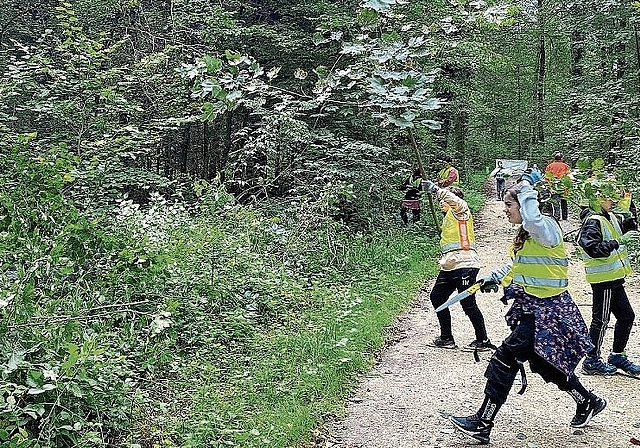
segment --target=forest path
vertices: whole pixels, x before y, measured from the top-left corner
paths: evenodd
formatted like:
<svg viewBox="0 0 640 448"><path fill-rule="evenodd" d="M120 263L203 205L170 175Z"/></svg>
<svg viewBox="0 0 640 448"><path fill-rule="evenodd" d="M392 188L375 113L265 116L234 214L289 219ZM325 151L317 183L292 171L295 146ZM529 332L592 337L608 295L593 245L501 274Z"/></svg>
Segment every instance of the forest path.
<svg viewBox="0 0 640 448"><path fill-rule="evenodd" d="M480 353L480 362L474 362L473 354L459 350L438 349L427 345L439 334L437 319L429 300L429 292L433 283L431 279L416 298L413 306L399 317L393 339L380 355L377 363L361 381L347 405L347 414L344 419L326 422L320 447L333 448L401 448L460 447L477 445L473 440L455 431L446 418L449 414L468 415L476 411L482 400L485 381L484 372L492 352ZM530 372L527 364L528 387L524 395L516 395L519 387L515 385L507 401L498 414L491 436L491 447L555 448L560 447L574 448L594 446L611 448L631 447L631 437L640 438L640 381L620 375L605 377L584 376L577 368L577 373L587 388L606 398L609 406L586 427L576 430L568 425L575 412L575 404L569 396ZM503 203L495 199L494 190L488 190L486 204L476 216L476 234L482 266L480 276L507 262L507 246L515 234L515 229L507 220L503 212ZM498 293L478 294L478 303L484 315L490 339L498 346L509 332L503 318L508 308L500 302ZM582 263L574 255L570 262L570 283L569 290L588 324L591 320L591 290L584 278ZM472 327L459 305L453 305L452 310L453 332L457 345L462 346L474 339ZM640 332L636 318L627 350L631 359L640 361ZM640 296L637 275L627 280L627 291L636 313L640 317ZM577 229L579 224L575 211L570 211L570 219L561 223L566 232ZM603 346L603 354L611 349L613 316ZM574 253L573 244L566 242L568 252Z"/></svg>

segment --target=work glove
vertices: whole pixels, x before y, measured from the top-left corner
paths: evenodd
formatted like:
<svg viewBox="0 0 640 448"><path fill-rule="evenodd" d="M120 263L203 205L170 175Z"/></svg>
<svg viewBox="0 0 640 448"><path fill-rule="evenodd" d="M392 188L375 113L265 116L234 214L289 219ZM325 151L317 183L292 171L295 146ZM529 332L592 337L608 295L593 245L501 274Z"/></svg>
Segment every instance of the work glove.
<svg viewBox="0 0 640 448"><path fill-rule="evenodd" d="M439 187L433 182L429 180L423 180L422 182L426 191L429 193L434 194L439 190Z"/></svg>
<svg viewBox="0 0 640 448"><path fill-rule="evenodd" d="M632 242L636 242L639 240L640 236L640 232L632 230L622 235L618 240L621 245L627 245Z"/></svg>
<svg viewBox="0 0 640 448"><path fill-rule="evenodd" d="M542 175L539 172L535 171L527 170L522 174L520 179L522 180L526 180L531 184L529 185L533 185L535 184L542 179Z"/></svg>
<svg viewBox="0 0 640 448"><path fill-rule="evenodd" d="M482 283L480 287L480 291L484 293L491 292L497 292L502 279L511 269L511 265L508 264L496 269L490 273L486 276L482 278Z"/></svg>
<svg viewBox="0 0 640 448"><path fill-rule="evenodd" d="M493 279L486 277L488 278L484 278L482 283L480 286L480 291L484 293L495 292L497 292L499 288L499 282L497 282Z"/></svg>

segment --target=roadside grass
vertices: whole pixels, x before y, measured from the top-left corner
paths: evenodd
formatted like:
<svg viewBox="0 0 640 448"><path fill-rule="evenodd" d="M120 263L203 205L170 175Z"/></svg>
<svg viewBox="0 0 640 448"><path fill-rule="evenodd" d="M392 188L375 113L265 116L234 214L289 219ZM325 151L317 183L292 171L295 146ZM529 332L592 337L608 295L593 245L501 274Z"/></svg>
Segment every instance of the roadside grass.
<svg viewBox="0 0 640 448"><path fill-rule="evenodd" d="M182 446L288 447L311 445L315 429L321 425L323 417L329 414L341 414L344 401L356 384L358 375L368 371L375 360L375 354L388 340L388 331L401 311L407 308L425 279L434 275L437 267L434 261L438 249L431 238L425 238L425 233L400 230L384 234L368 242L360 241L351 246L348 274L338 272L332 282L314 289L315 303L323 303L318 307L306 310L285 326L258 334L249 342L244 358L236 359L226 376L204 376L192 403L188 433L181 434ZM213 369L199 366L205 371Z"/></svg>
<svg viewBox="0 0 640 448"><path fill-rule="evenodd" d="M437 274L438 236L429 213L424 213L422 221L408 228L389 228L364 236L351 236L341 242L345 250L343 267L331 271L324 279L309 288L299 287L297 291L306 307L287 317L283 324L270 327L268 331L258 331L230 356L234 357L221 372L219 359L198 360L196 370L182 372L189 378L188 383L193 385L195 380L197 392L192 396L189 412L172 438L182 446L194 447L212 446L272 447L276 448L312 446L315 432L321 427L324 418L343 415L345 398L352 393L360 375L368 372L375 361L377 352L390 340L391 330L399 314L410 306L421 286ZM478 191L486 176L478 175L467 179L467 200L475 213L482 205L484 198ZM206 376L201 372L218 372Z"/></svg>

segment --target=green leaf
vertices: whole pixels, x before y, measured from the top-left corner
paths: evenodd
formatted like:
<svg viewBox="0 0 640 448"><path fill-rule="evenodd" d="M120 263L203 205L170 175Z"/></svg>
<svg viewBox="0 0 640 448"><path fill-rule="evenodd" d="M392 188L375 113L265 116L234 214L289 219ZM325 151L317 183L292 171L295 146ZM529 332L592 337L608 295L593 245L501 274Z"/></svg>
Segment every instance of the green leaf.
<svg viewBox="0 0 640 448"><path fill-rule="evenodd" d="M19 365L24 359L24 353L22 353L12 352L5 366L4 372L5 374L9 374L13 372L17 369Z"/></svg>
<svg viewBox="0 0 640 448"><path fill-rule="evenodd" d="M30 388L27 390L27 394L30 395L38 395L43 393L47 391L46 390L41 388Z"/></svg>
<svg viewBox="0 0 640 448"><path fill-rule="evenodd" d="M225 55L226 57L229 61L236 60L236 61L241 59L242 57L241 53L230 50L225 50Z"/></svg>
<svg viewBox="0 0 640 448"><path fill-rule="evenodd" d="M407 87L413 87L417 84L417 80L410 75L403 80L403 85Z"/></svg>
<svg viewBox="0 0 640 448"><path fill-rule="evenodd" d="M203 59L205 63L207 70L207 72L212 73L219 71L222 66L222 60L219 59L211 56L210 55L206 55Z"/></svg>
<svg viewBox="0 0 640 448"><path fill-rule="evenodd" d="M394 124L398 127L401 128L411 128L414 126L413 125L412 121L410 121L402 117L393 117L389 116L389 121Z"/></svg>
<svg viewBox="0 0 640 448"><path fill-rule="evenodd" d="M430 120L422 120L421 123L422 124L428 128L434 130L440 130L441 128L441 123L440 121Z"/></svg>
<svg viewBox="0 0 640 448"><path fill-rule="evenodd" d="M591 166L594 171L601 171L604 169L605 165L605 163L603 159L599 158L593 161Z"/></svg>
<svg viewBox="0 0 640 448"><path fill-rule="evenodd" d="M69 354L68 358L62 363L62 366L65 370L67 374L71 374L71 369L76 363L79 358L78 345L70 343L67 347Z"/></svg>
<svg viewBox="0 0 640 448"><path fill-rule="evenodd" d="M580 158L576 163L576 168L581 170L585 171L591 168L591 165L589 159L585 158Z"/></svg>
<svg viewBox="0 0 640 448"><path fill-rule="evenodd" d="M40 387L43 385L44 381L44 377L42 372L37 370L30 370L27 376L26 383L29 387Z"/></svg>
<svg viewBox="0 0 640 448"><path fill-rule="evenodd" d="M47 391L56 389L56 386L52 384L46 384L39 388L37 387L28 388L27 393L29 395L38 395L47 392Z"/></svg>

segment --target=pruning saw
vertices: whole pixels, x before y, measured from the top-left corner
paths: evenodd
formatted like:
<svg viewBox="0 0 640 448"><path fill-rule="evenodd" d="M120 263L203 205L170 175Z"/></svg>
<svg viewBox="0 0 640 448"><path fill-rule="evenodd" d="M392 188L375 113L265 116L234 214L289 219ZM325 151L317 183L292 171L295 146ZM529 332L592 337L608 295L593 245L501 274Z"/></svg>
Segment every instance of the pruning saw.
<svg viewBox="0 0 640 448"><path fill-rule="evenodd" d="M472 295L476 293L480 288L484 281L482 278L473 284L465 290L450 298L437 308L436 307L435 312L439 312Z"/></svg>

